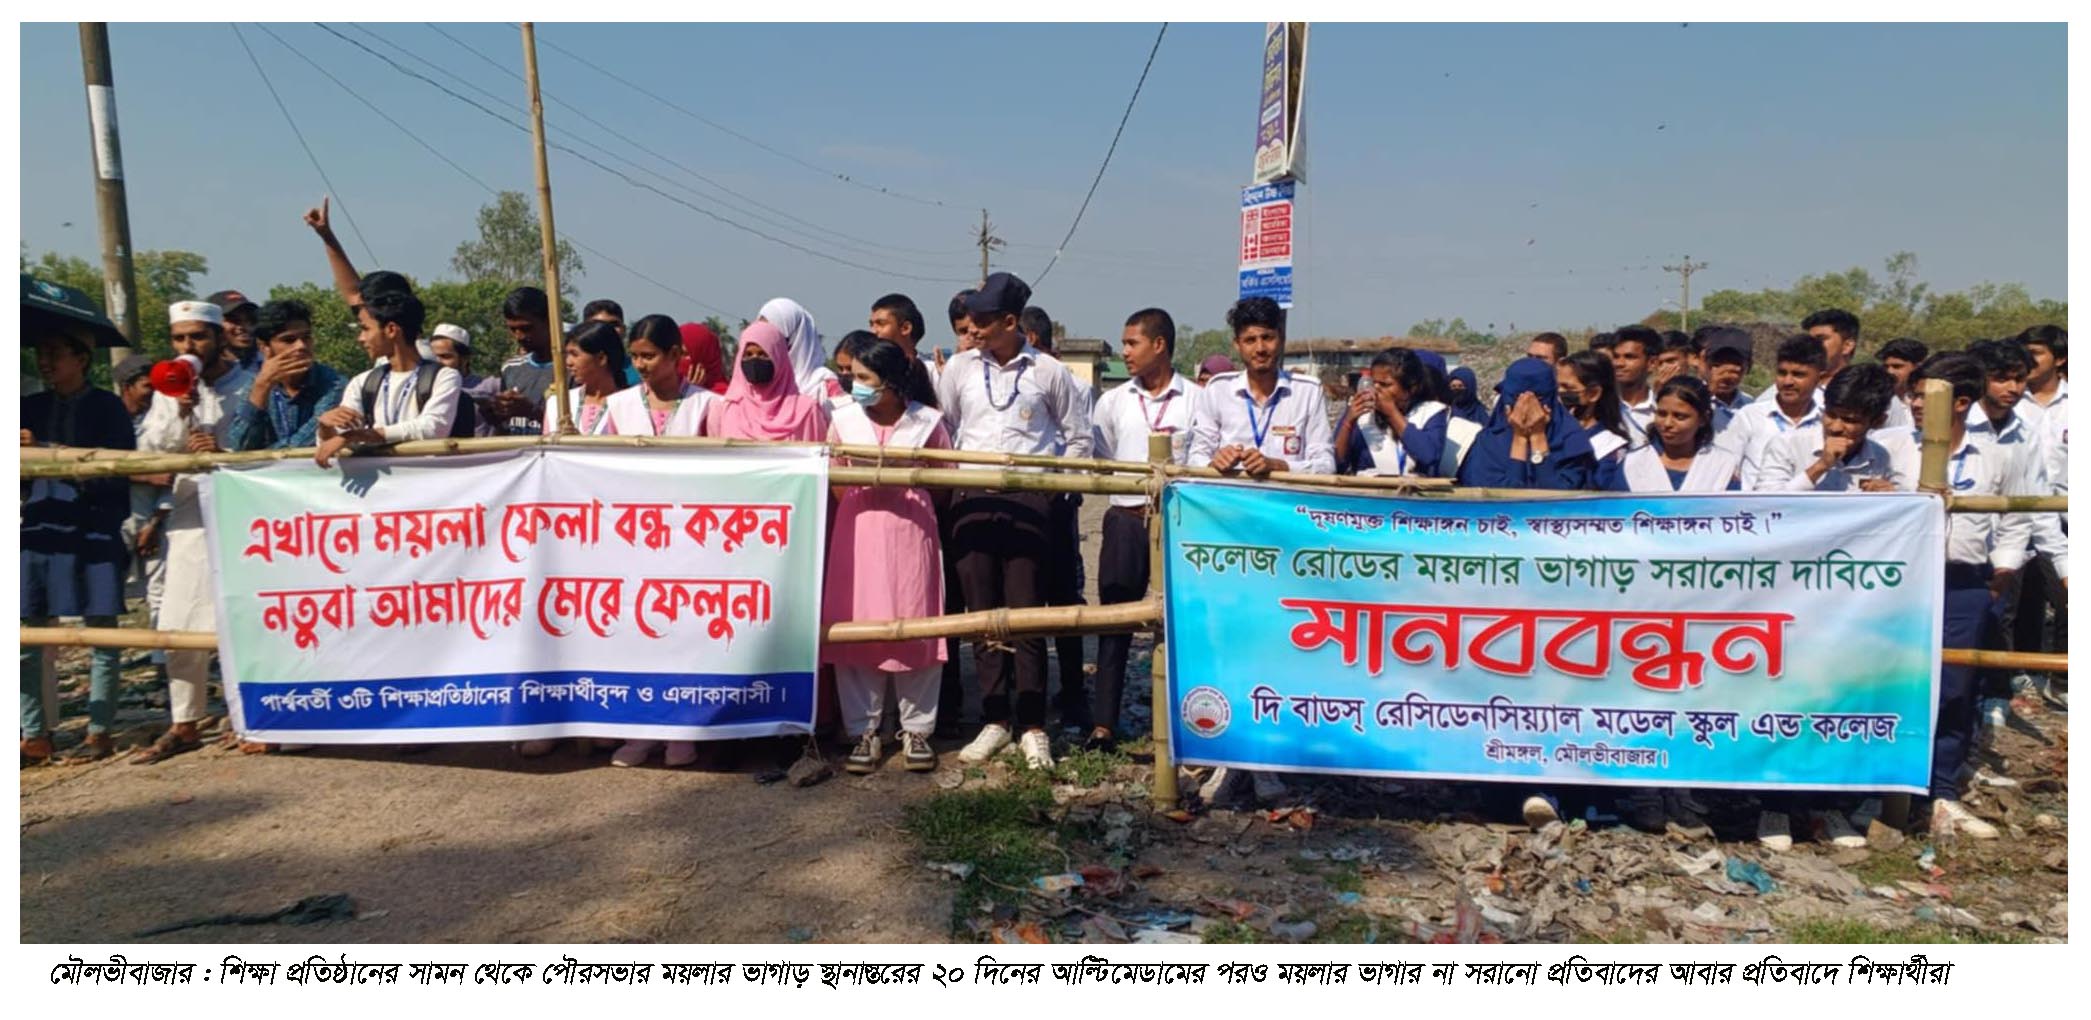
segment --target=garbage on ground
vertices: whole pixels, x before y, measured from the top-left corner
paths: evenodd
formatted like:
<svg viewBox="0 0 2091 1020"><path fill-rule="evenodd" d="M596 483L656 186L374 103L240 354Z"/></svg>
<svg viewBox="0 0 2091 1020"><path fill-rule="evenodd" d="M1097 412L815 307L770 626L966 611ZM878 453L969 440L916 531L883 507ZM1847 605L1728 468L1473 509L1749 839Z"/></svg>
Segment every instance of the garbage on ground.
<svg viewBox="0 0 2091 1020"><path fill-rule="evenodd" d="M1270 933L1280 940L1293 943L1303 942L1315 935L1318 930L1317 924L1310 920L1295 922L1274 922L1270 927Z"/></svg>
<svg viewBox="0 0 2091 1020"><path fill-rule="evenodd" d="M1729 881L1747 885L1753 888L1760 894L1768 894L1776 890L1776 885L1759 864L1731 856L1726 862L1725 873Z"/></svg>
<svg viewBox="0 0 2091 1020"><path fill-rule="evenodd" d="M1199 944L1202 940L1194 935L1160 929L1143 928L1133 931L1131 941L1137 944Z"/></svg>
<svg viewBox="0 0 2091 1020"><path fill-rule="evenodd" d="M972 862L928 862L924 866L929 869L949 876L956 879L963 880L971 876L977 868Z"/></svg>
<svg viewBox="0 0 2091 1020"><path fill-rule="evenodd" d="M1032 885L1040 891L1050 894L1057 894L1085 885L1084 877L1077 873L1063 873L1036 877L1032 881Z"/></svg>

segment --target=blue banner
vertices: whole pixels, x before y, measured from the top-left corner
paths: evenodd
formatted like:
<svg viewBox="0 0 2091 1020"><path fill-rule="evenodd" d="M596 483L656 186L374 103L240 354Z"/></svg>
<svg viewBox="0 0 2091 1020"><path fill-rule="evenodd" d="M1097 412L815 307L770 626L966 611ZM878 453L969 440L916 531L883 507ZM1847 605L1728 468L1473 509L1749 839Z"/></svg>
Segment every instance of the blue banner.
<svg viewBox="0 0 2091 1020"><path fill-rule="evenodd" d="M1166 633L1173 747L1180 762L1282 771L1591 784L1924 792L1928 784L1941 640L1945 514L1939 500L1923 494L1615 496L1580 494L1545 500L1481 502L1348 496L1259 484L1172 483L1164 496Z"/></svg>

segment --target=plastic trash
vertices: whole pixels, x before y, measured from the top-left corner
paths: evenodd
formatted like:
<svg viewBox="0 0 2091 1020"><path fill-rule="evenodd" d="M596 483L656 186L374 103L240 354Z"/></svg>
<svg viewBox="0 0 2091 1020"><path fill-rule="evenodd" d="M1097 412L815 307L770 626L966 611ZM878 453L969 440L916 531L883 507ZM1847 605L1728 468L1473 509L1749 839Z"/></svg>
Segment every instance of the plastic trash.
<svg viewBox="0 0 2091 1020"><path fill-rule="evenodd" d="M1588 878L1579 877L1575 881L1574 885L1578 893L1585 895L1591 894L1593 890L1592 884Z"/></svg>
<svg viewBox="0 0 2091 1020"><path fill-rule="evenodd" d="M1296 922L1275 922L1270 927L1270 931L1273 936L1286 942L1295 943L1303 942L1315 935L1319 928L1312 920Z"/></svg>
<svg viewBox="0 0 2091 1020"><path fill-rule="evenodd" d="M1085 885L1085 880L1081 874L1071 872L1059 874L1040 876L1033 879L1031 884L1040 891L1051 894L1064 892Z"/></svg>
<svg viewBox="0 0 2091 1020"><path fill-rule="evenodd" d="M1153 908L1123 916L1124 921L1146 928L1174 929L1189 926L1195 918L1194 914L1182 911Z"/></svg>
<svg viewBox="0 0 2091 1020"><path fill-rule="evenodd" d="M1201 939L1194 935L1160 929L1142 928L1133 931L1131 941L1136 944L1201 944Z"/></svg>
<svg viewBox="0 0 2091 1020"><path fill-rule="evenodd" d="M975 865L969 862L926 862L925 868L948 875L956 879L963 880L971 876L976 869Z"/></svg>
<svg viewBox="0 0 2091 1020"><path fill-rule="evenodd" d="M1335 900L1340 904L1348 906L1355 905L1361 901L1361 894L1351 891L1347 891L1337 894Z"/></svg>
<svg viewBox="0 0 2091 1020"><path fill-rule="evenodd" d="M1767 894L1776 890L1776 884L1759 864L1739 858L1731 857L1726 860L1725 874L1730 881L1753 887L1759 894Z"/></svg>
<svg viewBox="0 0 2091 1020"><path fill-rule="evenodd" d="M786 942L796 944L810 942L814 936L812 929L805 927L793 927L786 932L784 937Z"/></svg>

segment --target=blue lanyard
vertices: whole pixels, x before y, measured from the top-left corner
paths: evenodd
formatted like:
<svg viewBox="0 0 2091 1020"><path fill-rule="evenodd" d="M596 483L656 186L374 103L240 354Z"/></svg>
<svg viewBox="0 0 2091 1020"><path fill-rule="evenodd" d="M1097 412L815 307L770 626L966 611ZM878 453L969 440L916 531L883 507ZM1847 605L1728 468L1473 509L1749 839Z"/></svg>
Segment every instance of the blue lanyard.
<svg viewBox="0 0 2091 1020"><path fill-rule="evenodd" d="M1269 412L1266 416L1262 426L1258 426L1256 419L1256 406L1245 384L1240 393L1247 411L1255 444L1260 450L1274 421L1278 402L1278 394L1275 387L1270 399ZM1283 386L1282 378L1278 385Z"/></svg>
<svg viewBox="0 0 2091 1020"><path fill-rule="evenodd" d="M992 369L987 356L983 355L981 361L983 376L983 384L991 408L997 412L1007 411L1017 399L1022 376L1029 365L1029 361L1019 361L1008 399L1000 404L996 403L992 388Z"/></svg>
<svg viewBox="0 0 2091 1020"><path fill-rule="evenodd" d="M1971 448L1965 446L1950 459L1953 467L1951 478L1951 487L1955 492L1959 491L1962 482L1967 454Z"/></svg>
<svg viewBox="0 0 2091 1020"><path fill-rule="evenodd" d="M388 419L383 422L372 422L373 426L382 425L399 425L405 415L406 407L413 390L411 381L418 373L409 373L410 383L402 386L400 398L396 403L389 400L389 387L391 372L388 366L385 377L381 381L381 387L379 395L379 404L388 411Z"/></svg>

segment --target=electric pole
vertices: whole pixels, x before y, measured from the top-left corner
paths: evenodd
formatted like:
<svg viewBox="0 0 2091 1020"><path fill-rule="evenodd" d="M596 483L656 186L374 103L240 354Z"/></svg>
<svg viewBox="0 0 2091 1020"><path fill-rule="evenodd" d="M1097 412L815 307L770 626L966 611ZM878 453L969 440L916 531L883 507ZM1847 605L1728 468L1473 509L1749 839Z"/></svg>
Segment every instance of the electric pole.
<svg viewBox="0 0 2091 1020"><path fill-rule="evenodd" d="M1663 266L1666 272L1680 274L1682 282L1682 292L1680 308L1680 331L1689 333L1690 285L1689 281L1693 273L1707 268L1707 263L1702 261L1695 264L1687 254L1681 265Z"/></svg>
<svg viewBox="0 0 2091 1020"><path fill-rule="evenodd" d="M982 284L990 272L990 254L992 250L998 250L1004 247L1006 242L993 234L986 209L981 210L981 223L974 242L981 252L980 270Z"/></svg>
<svg viewBox="0 0 2091 1020"><path fill-rule="evenodd" d="M83 72L85 80L96 185L98 227L102 249L106 313L127 342L136 344L138 323L134 269L106 23L84 22L79 24ZM131 346L113 348L109 353L112 368L131 353Z"/></svg>

